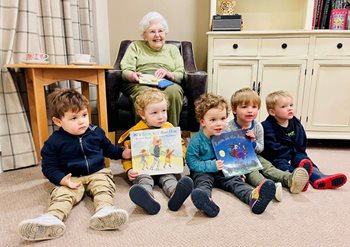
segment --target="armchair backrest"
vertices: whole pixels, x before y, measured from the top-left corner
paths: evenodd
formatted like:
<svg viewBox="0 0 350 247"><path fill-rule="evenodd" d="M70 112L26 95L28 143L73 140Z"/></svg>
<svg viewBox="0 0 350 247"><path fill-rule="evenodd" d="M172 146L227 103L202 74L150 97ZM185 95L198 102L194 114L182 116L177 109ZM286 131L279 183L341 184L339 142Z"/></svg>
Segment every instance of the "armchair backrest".
<svg viewBox="0 0 350 247"><path fill-rule="evenodd" d="M165 42L168 44L172 44L176 46L179 50L183 58L185 71L188 72L192 72L197 70L193 54L192 43L188 41L176 41L170 40ZM119 51L114 65L114 69L121 70L120 65L120 63L128 47L132 42L132 40L123 40L120 45Z"/></svg>
<svg viewBox="0 0 350 247"><path fill-rule="evenodd" d="M192 46L191 42L185 41L166 41L166 43L174 44L179 50L184 62L185 75L181 85L184 91L184 99L180 117L180 126L183 130L198 131L199 125L195 118L194 101L206 92L207 80L207 73L204 71L198 71L194 59ZM129 97L121 92L121 84L123 83L122 76L122 72L120 67L120 63L129 45L131 44L132 40L123 40L120 44L119 51L113 69L106 71L106 85L107 105L108 121L109 131L121 130L125 130L130 128L134 121L134 114L132 104Z"/></svg>

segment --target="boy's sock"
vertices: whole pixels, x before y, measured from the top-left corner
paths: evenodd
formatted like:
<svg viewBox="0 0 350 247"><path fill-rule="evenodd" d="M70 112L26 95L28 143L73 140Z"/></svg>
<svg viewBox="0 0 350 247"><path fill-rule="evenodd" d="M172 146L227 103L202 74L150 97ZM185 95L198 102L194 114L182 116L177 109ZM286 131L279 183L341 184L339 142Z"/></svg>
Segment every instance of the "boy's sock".
<svg viewBox="0 0 350 247"><path fill-rule="evenodd" d="M275 195L275 199L279 202L281 202L283 197L283 191L282 184L280 182L276 182L278 183L275 183L276 190Z"/></svg>
<svg viewBox="0 0 350 247"><path fill-rule="evenodd" d="M312 172L313 168L313 164L312 164L311 160L307 159L302 159L304 160L301 160L298 166L299 167L304 168L308 173L310 179ZM307 191L309 183L308 181L302 191L304 192Z"/></svg>
<svg viewBox="0 0 350 247"><path fill-rule="evenodd" d="M342 186L347 182L347 178L346 175L339 173L338 174L330 175L326 175L325 177L318 179L311 183L314 188L322 190L323 189L334 189L338 188Z"/></svg>
<svg viewBox="0 0 350 247"><path fill-rule="evenodd" d="M62 236L65 231L65 224L59 219L51 214L47 213L32 219L22 221L19 225L18 229L18 233L23 239L31 241L43 240L52 239Z"/></svg>
<svg viewBox="0 0 350 247"><path fill-rule="evenodd" d="M273 198L276 192L276 187L273 181L269 179L267 179L262 182L258 187L253 190L251 196L251 200L249 204L253 213L258 214L260 214L264 212L267 206Z"/></svg>
<svg viewBox="0 0 350 247"><path fill-rule="evenodd" d="M140 185L136 184L131 187L129 191L129 195L131 200L137 205L144 209L148 214L152 215L157 214L160 210L160 205L147 190Z"/></svg>
<svg viewBox="0 0 350 247"><path fill-rule="evenodd" d="M193 189L193 183L192 179L186 176L184 176L179 180L177 184L174 192L168 202L168 208L173 211L177 211L181 206L187 198L191 193Z"/></svg>
<svg viewBox="0 0 350 247"><path fill-rule="evenodd" d="M214 217L217 216L220 210L220 209L213 201L206 192L198 188L196 189L194 189L191 194L191 198L193 202L197 209L205 211L203 212L210 217Z"/></svg>
<svg viewBox="0 0 350 247"><path fill-rule="evenodd" d="M308 172L305 168L299 167L293 170L291 181L290 192L296 194L301 192L302 191L306 191L308 187L309 180L309 176Z"/></svg>
<svg viewBox="0 0 350 247"><path fill-rule="evenodd" d="M127 222L128 218L128 214L125 210L121 209L117 209L111 206L106 206L97 211L90 219L90 227L95 230L110 230L117 229L122 225Z"/></svg>

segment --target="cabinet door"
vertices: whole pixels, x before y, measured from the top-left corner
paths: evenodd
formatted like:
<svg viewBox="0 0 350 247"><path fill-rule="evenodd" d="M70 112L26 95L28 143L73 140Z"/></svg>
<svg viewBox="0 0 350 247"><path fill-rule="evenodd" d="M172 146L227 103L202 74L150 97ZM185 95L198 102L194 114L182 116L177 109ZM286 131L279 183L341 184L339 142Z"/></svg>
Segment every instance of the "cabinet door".
<svg viewBox="0 0 350 247"><path fill-rule="evenodd" d="M257 73L258 61L254 60L214 60L213 65L213 77L209 91L223 96L229 101L233 93L239 89L244 87L248 87L252 88L254 82L256 82Z"/></svg>
<svg viewBox="0 0 350 247"><path fill-rule="evenodd" d="M295 116L300 119L302 110L302 104L305 81L306 67L307 60L262 60L259 62L258 79L258 86L256 89L259 94L261 98L261 108L259 116L257 120L261 121L265 120L268 114L266 108L265 99L268 94L274 91L281 90L285 90L289 92L294 98L294 102Z"/></svg>
<svg viewBox="0 0 350 247"><path fill-rule="evenodd" d="M350 60L314 60L314 71L311 84L309 99L308 116L306 124L306 130L314 131L341 132L350 132L350 112L349 108L350 104Z"/></svg>

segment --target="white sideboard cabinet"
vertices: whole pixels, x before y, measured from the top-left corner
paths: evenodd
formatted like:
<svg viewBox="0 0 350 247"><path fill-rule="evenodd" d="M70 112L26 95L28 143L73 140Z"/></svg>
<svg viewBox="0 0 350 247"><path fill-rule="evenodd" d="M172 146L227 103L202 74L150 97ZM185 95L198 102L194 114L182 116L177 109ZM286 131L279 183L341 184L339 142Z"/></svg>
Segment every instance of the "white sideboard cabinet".
<svg viewBox="0 0 350 247"><path fill-rule="evenodd" d="M296 115L302 122L309 138L332 139L350 139L350 32L325 30L319 31L285 31L252 31L230 32L208 32L208 91L223 95L228 101L235 91L243 87L250 87L258 92L262 100L262 105L258 120L263 121L267 115L264 102L267 94L276 90L287 90L293 95Z"/></svg>

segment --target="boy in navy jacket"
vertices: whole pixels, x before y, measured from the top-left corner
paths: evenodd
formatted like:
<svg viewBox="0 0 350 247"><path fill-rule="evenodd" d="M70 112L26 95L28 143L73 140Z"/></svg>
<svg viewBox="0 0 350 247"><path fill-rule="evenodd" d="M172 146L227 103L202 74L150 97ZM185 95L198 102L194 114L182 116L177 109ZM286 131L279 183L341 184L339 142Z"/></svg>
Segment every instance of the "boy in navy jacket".
<svg viewBox="0 0 350 247"><path fill-rule="evenodd" d="M293 99L289 93L285 91L277 91L269 94L266 98L266 105L269 115L266 120L262 122L264 132L265 148L262 155L271 162L278 168L282 170L287 170L291 172L296 168L308 164L311 169L308 169L310 173L310 184L316 189L335 189L341 187L346 183L347 179L346 175L341 173L330 175L323 174L315 164L311 161L306 152L306 142L307 140L305 131L299 120L294 116Z"/></svg>
<svg viewBox="0 0 350 247"><path fill-rule="evenodd" d="M49 207L46 213L36 218L22 221L19 225L18 232L23 239L32 241L57 238L65 232L65 226L63 222L67 217L72 207L82 200L85 192L93 198L95 213L90 219L90 228L97 230L106 230L117 229L129 219L126 210L116 209L113 205L113 200L116 190L111 169L105 167L104 157L115 159L132 157L130 149L123 149L114 145L110 142L101 128L89 124L89 120L87 107L89 102L83 95L72 89L57 89L48 97L49 109L54 123L60 128L51 135L45 143L41 151L42 161L42 172L55 187L51 193Z"/></svg>

